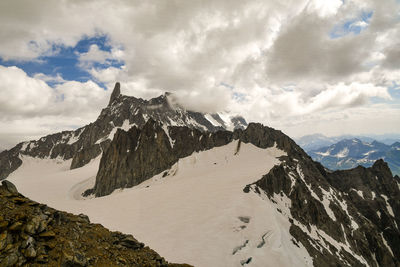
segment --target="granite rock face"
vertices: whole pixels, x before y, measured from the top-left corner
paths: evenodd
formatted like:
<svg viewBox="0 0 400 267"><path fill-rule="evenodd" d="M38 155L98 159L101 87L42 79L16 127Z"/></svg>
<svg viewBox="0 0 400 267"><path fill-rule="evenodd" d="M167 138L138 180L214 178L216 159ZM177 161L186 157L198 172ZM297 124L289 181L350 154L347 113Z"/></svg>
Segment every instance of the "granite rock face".
<svg viewBox="0 0 400 267"><path fill-rule="evenodd" d="M166 126L149 118L145 125L141 128L134 126L128 131L118 130L108 149L104 151L100 164L99 170L97 174L95 187L86 191L84 195L94 194L98 197L110 194L116 189L131 187L135 186L157 174L168 169L180 159L188 156L195 152L207 150L216 147L225 145L235 140L246 143L250 143L261 148L266 148L275 146L285 151L291 155L305 154L292 140L281 132L272 128L264 126L258 123L250 123L246 129L237 129L233 132L223 130L214 132L205 132L197 129L181 126Z"/></svg>
<svg viewBox="0 0 400 267"><path fill-rule="evenodd" d="M110 98L108 106L111 106L114 101L119 97L121 93L120 90L120 83L118 82L116 83Z"/></svg>
<svg viewBox="0 0 400 267"><path fill-rule="evenodd" d="M127 188L135 186L157 174L167 170L180 159L188 156L195 152L207 150L216 147L225 145L235 140L246 143L251 143L258 147L265 148L276 146L290 154L295 154L304 153L290 138L275 129L256 123L250 123L246 129L238 129L233 132L223 130L214 132L206 132L196 129L183 126L166 126L150 118L145 125L141 128L134 126L128 131L118 130L108 148L104 151L96 178L96 182L94 188L87 190L84 195L94 194L97 197L104 196L112 193L116 189Z"/></svg>
<svg viewBox="0 0 400 267"><path fill-rule="evenodd" d="M378 160L371 168L359 167L350 170L338 171L333 172L326 169L319 163L312 161L307 155L294 147L295 152L288 157L283 157L281 164L276 166L260 180L253 184L246 187L245 192L253 191L259 194L266 194L280 208L280 201L290 202L290 212L286 215L291 223L290 232L294 239L295 244L300 244L305 247L312 258L314 266L400 266L400 232L398 226L400 222L400 180L398 176L393 176L384 160Z"/></svg>
<svg viewBox="0 0 400 267"><path fill-rule="evenodd" d="M111 95L108 106L102 110L96 121L74 131L65 131L43 137L38 140L23 142L11 149L0 152L0 180L7 178L9 174L16 170L22 164L21 156L27 156L39 158L47 158L65 160L72 159L71 165L71 169L82 167L93 159L99 156L108 146L119 128L127 130L134 126L142 128L149 118L151 118L167 126L185 126L203 131L209 131L213 132L230 128L243 128L247 126L246 121L241 117L234 117L224 120L217 114L205 114L184 109L175 103L173 95L167 93L156 98L148 100L122 95L120 91L120 84L116 83L115 87Z"/></svg>
<svg viewBox="0 0 400 267"><path fill-rule="evenodd" d="M19 157L19 152L23 144L19 144L13 148L9 150L2 151L0 154L0 180L4 179L5 178L11 173L17 169L22 163L22 161Z"/></svg>
<svg viewBox="0 0 400 267"><path fill-rule="evenodd" d="M147 247L132 236L110 231L98 224L91 224L87 216L81 214L77 216L50 208L45 205L29 200L14 190L9 191L11 183L3 181L3 186L0 187L0 266L139 266L166 266L190 266L185 264L172 264L168 262L154 251Z"/></svg>
<svg viewBox="0 0 400 267"><path fill-rule="evenodd" d="M144 126L140 129L135 126L126 132L119 129L109 147L104 153L102 157L96 179L95 187L86 191L85 195L93 193L98 197L107 195L120 188L132 187L169 168L181 158L191 155L195 151L205 150L217 146L225 145L232 140L232 132L226 131L221 131L213 133L207 133L199 130L186 127L181 127L173 126L165 129L161 124L151 119L149 119Z"/></svg>

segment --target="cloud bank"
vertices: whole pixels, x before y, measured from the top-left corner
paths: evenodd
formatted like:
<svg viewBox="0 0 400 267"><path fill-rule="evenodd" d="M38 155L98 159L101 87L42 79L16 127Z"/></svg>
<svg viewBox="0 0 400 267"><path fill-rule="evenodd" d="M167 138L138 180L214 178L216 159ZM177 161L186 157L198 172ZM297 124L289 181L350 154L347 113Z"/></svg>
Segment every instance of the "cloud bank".
<svg viewBox="0 0 400 267"><path fill-rule="evenodd" d="M344 133L399 132L400 114L399 86L400 82L400 19L400 4L395 0L380 1L374 0L325 1L321 0L279 1L210 1L121 1L75 1L14 1L0 1L0 22L2 26L0 33L0 57L3 63L14 62L6 66L0 66L0 127L11 135L29 138L55 130L72 128L94 120L105 104L115 81L121 81L123 93L145 98L154 97L166 91L173 92L184 105L195 110L212 112L224 110L242 114L250 121L259 121L295 136L319 131L328 135ZM87 50L77 54L78 62L76 66L87 73L88 80L66 80L61 72L43 73L39 67L35 75L29 75L19 64L23 62L41 62L46 65L45 56L57 57L64 50L76 46L82 39L105 36L107 49L97 43L91 44ZM0 135L0 143L11 143L9 137Z"/></svg>

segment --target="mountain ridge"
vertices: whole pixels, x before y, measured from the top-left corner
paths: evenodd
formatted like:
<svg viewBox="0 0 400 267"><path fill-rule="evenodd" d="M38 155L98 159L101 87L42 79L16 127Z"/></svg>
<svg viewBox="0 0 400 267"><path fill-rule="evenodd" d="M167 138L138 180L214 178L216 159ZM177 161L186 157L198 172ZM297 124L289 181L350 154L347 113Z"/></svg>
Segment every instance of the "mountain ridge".
<svg viewBox="0 0 400 267"><path fill-rule="evenodd" d="M120 128L127 130L135 125L141 128L150 117L167 125L184 125L202 130L214 131L221 130L228 128L243 128L248 124L241 116L232 116L228 121L223 119L217 114L205 114L184 109L178 105L172 104L170 100L171 94L167 93L155 98L147 100L131 96L121 95L120 82L117 82L110 97L109 105L103 109L97 119L93 122L87 125L72 131L65 131L45 136L33 141L21 142L11 149L0 152L0 180L4 179L11 173L17 169L22 163L19 154L33 157L54 159L58 158L64 160L72 159L70 169L78 168L83 166L102 153L109 145L117 129Z"/></svg>
<svg viewBox="0 0 400 267"><path fill-rule="evenodd" d="M308 151L309 155L315 160L322 163L327 168L333 170L354 168L359 165L369 167L373 165L376 160L380 159L384 159L388 164L393 173L399 175L400 173L400 143L396 142L391 145L384 144L375 140L371 142L365 142L355 138L353 139L345 139L331 145L314 150Z"/></svg>
<svg viewBox="0 0 400 267"><path fill-rule="evenodd" d="M387 145L391 145L396 142L400 142L400 134L393 134L371 135L373 134L367 135L353 135L349 134L337 136L326 136L319 133L315 134L307 135L293 139L307 152L331 145L345 139L355 139L353 138L359 139L364 142L372 142L375 140L379 142Z"/></svg>
<svg viewBox="0 0 400 267"><path fill-rule="evenodd" d="M145 125L140 129L134 126L128 131L118 130L107 150L103 153L96 179L95 187L85 192L84 195L88 195L94 193L97 197L107 195L111 193L116 189L135 186L157 174L168 169L181 158L187 157L193 153L204 150L208 150L215 147L226 145L234 140L239 140L239 142L250 143L261 148L266 148L275 146L291 154L297 154L304 153L290 138L282 133L282 132L258 123L250 123L246 129L237 129L233 132L227 131L205 132L184 126L165 126L149 118Z"/></svg>
<svg viewBox="0 0 400 267"><path fill-rule="evenodd" d="M320 163L316 162L290 138L281 132L259 124L250 123L246 129L242 130L196 134L186 127L176 127L176 131L181 132L182 139L189 151L183 157L197 151L190 146L193 142L198 145L200 140L213 139L215 134L222 136L220 145L226 145L234 140L239 141L236 151L240 151L240 143L249 143L263 149L275 146L285 152L286 156L280 156L281 163L275 166L260 179L244 187L242 192L256 194L262 198L267 197L272 203L276 203L278 211L283 212L290 224L290 232L297 247L300 243L306 248L315 266L336 266L340 265L361 266L365 265L374 266L378 265L395 266L399 264L398 258L400 254L400 232L398 228L400 221L400 180L397 176L393 177L388 165L382 160L377 160L371 168L358 167L354 169L332 172L325 169ZM145 151L165 151L156 158L163 159L169 155L179 155L179 151L165 150L171 143L182 144L174 138L170 131L175 127L168 127L166 132L161 126L150 123L143 128L150 142L144 140L142 144L151 144L144 150L139 149L142 138L140 130L135 127L128 131L118 131L122 138L115 138L110 147L103 155L98 172L94 189L96 197L111 194L114 190L135 186L157 174L164 172L169 178L171 166L179 160L179 156L161 166L154 166L154 159L147 163L135 160L129 160L129 154L135 159L135 153L139 154L138 158L146 158L156 155L152 152L146 155ZM112 182L143 168L147 169L136 177L144 180L129 179L113 187L107 187ZM199 149L206 150L213 148L215 143L206 141ZM105 169L114 168L116 175L109 175ZM358 182L349 187L342 187L350 180ZM126 137L131 138L132 145L126 145ZM119 162L125 162L130 164L120 167ZM105 185L107 190L95 191ZM374 209L365 207L375 207L379 212L379 217ZM123 173L118 179L118 173ZM111 148L120 146L115 150Z"/></svg>

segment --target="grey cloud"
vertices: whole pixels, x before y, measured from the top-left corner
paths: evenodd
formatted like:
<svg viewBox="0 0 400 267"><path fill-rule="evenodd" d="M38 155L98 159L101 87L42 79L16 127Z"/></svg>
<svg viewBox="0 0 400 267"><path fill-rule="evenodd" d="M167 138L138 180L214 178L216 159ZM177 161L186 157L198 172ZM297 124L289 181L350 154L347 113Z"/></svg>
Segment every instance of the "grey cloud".
<svg viewBox="0 0 400 267"><path fill-rule="evenodd" d="M387 68L392 69L400 69L400 48L399 43L396 45L394 45L389 47L384 50L384 53L386 57L382 65Z"/></svg>
<svg viewBox="0 0 400 267"><path fill-rule="evenodd" d="M22 1L0 0L0 40L0 56L4 59L32 60L45 53L57 53L51 49L53 44L73 46L84 36L107 35L113 48L124 48L123 68L94 69L89 65L85 66L92 75L94 80L104 82L111 88L116 79L120 81L124 92L147 98L155 96L165 91L174 92L189 108L211 111L228 109L243 114L249 119L285 127L277 121L298 122L298 116L303 116L304 120L318 120L307 116L315 113L319 120L329 120L337 109L368 107L370 97L386 97L384 89L360 89L356 95L330 94L330 89L342 82L347 85L357 82L374 87L400 79L397 73L398 51L396 46L399 42L394 19L398 15L399 5L392 1L349 0L337 10L333 9L325 15L317 6L330 7L331 1L266 1L262 0L250 1L237 0L231 1L198 0L188 1L132 1L124 0L74 1ZM6 116L17 115L29 120L35 114L39 116L62 116L65 121L83 123L96 116L109 94L91 84L73 83L59 79L60 83L44 105L39 99L33 99L36 104L34 112L23 112L22 106L0 111ZM332 27L360 15L360 10L374 10L370 25L357 37L352 34L333 40L328 37ZM387 58L376 62L377 66L371 71L369 63L372 53L383 53ZM63 92L68 97L62 105L54 100ZM45 81L53 78L40 75L40 69L34 79ZM221 81L233 85L233 90L221 85ZM240 102L234 97L235 93L244 95ZM76 113L68 114L75 103ZM44 85L35 88L40 91L48 88ZM289 85L292 90L288 91L281 87ZM20 89L22 96L25 89Z"/></svg>
<svg viewBox="0 0 400 267"><path fill-rule="evenodd" d="M294 81L310 80L308 79L326 81L339 80L356 72L365 71L363 64L368 56L374 41L373 36L364 34L357 36L346 36L339 39L330 39L329 33L332 28L333 23L314 14L303 12L284 28L271 49L267 54L265 61L268 78L272 80L285 82Z"/></svg>

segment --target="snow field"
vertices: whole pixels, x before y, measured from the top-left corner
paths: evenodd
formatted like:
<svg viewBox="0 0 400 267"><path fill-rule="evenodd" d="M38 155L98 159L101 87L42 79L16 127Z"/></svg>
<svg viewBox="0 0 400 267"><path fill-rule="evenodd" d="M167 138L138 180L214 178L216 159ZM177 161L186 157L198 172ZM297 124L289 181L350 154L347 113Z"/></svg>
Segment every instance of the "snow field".
<svg viewBox="0 0 400 267"><path fill-rule="evenodd" d="M198 153L179 160L168 172L167 177L162 177L162 173L133 188L114 191L111 195L99 198L84 198L80 196L84 190L93 187L100 160L100 156L80 169L69 170L70 161L45 160L23 157L23 165L9 177L22 194L36 201L45 203L52 207L77 214L82 213L87 214L93 223L100 223L110 229L132 234L136 238L158 252L169 261L181 263L185 262L197 266L305 266L313 264L304 247L299 248L292 243L289 231L290 224L287 216L277 211L277 205L272 203L265 195L259 195L251 191L247 193L242 192L245 186L258 180L280 161L276 158L285 153L277 148L260 149L250 144L242 143L239 153L235 155L237 140L227 145ZM282 205L291 205L283 200Z"/></svg>

